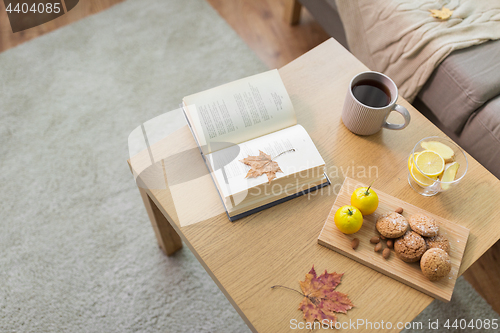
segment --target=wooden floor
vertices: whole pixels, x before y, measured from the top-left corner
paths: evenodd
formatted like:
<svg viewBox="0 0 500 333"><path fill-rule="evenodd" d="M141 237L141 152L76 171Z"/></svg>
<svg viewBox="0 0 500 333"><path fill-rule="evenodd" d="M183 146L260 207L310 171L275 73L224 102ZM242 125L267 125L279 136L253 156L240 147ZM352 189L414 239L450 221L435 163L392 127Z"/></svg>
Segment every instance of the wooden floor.
<svg viewBox="0 0 500 333"><path fill-rule="evenodd" d="M39 26L16 33L12 33L12 31L5 7L4 2L0 0L0 52L4 51L27 41L79 20L85 17L96 13L108 8L113 5L123 1L124 0L80 0L76 6L66 14Z"/></svg>
<svg viewBox="0 0 500 333"><path fill-rule="evenodd" d="M500 314L500 241L499 241L492 247L478 260L463 274L465 278L476 290L493 308L496 312Z"/></svg>
<svg viewBox="0 0 500 333"><path fill-rule="evenodd" d="M207 0L240 36L269 68L279 68L328 39L330 36L326 34L320 25L316 23L312 16L304 10L300 25L291 26L284 21L285 1L281 0L240 0L236 1L218 0Z"/></svg>
<svg viewBox="0 0 500 333"><path fill-rule="evenodd" d="M237 1L217 0L207 0L232 27L269 68L279 68L324 41L329 37L307 12L302 8L302 17L299 25L293 27L288 25L283 18L285 0L241 0ZM15 34L11 32L3 1L0 4L0 52L32 39L107 8L124 0L82 0L76 7L67 14L40 26ZM500 242L498 242L489 250L463 275L499 314L500 312Z"/></svg>

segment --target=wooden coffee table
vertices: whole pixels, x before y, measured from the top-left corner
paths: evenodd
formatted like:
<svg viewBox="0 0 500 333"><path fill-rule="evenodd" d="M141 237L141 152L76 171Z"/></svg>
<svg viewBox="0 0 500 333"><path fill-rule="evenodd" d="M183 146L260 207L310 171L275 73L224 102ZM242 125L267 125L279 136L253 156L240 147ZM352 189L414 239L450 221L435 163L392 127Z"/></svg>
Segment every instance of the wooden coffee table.
<svg viewBox="0 0 500 333"><path fill-rule="evenodd" d="M357 174L361 167L371 170L378 189L470 229L470 234L460 271L460 275L500 238L498 199L500 195L500 182L470 156L468 173L455 190L432 197L422 197L411 189L407 181L407 158L415 143L424 137L444 134L401 97L398 102L409 110L412 118L409 126L403 131L384 130L372 136L362 137L350 133L342 123L340 116L348 84L353 75L368 69L337 42L330 39L279 70L296 110L298 121L308 132L325 160L332 185L321 194L300 197L232 223L223 212L211 218L209 211L197 217L201 222L181 227L170 189L140 189L143 199L161 248L169 255L182 247L181 238L191 250L251 329L260 332L290 332L290 321L303 322L302 312L297 309L302 297L298 294L281 289L274 290L270 287L277 284L299 289L298 281L302 280L313 264L319 273L325 270L346 273L337 290L348 294L355 306L347 315L340 314L337 319L341 322L361 319L372 322L410 322L434 299L422 293L318 244L317 239L336 197L337 192L346 176L368 182L368 175ZM155 160L172 155L174 150L195 150L196 146L188 128L184 127L165 140L177 141L162 148L162 140L155 145ZM200 199L194 200L193 205L207 202L218 210L221 205L214 184L200 176L198 186ZM139 153L129 161L134 172L141 171L150 161L150 153ZM202 165L203 161L198 152L188 161L179 159L179 163Z"/></svg>

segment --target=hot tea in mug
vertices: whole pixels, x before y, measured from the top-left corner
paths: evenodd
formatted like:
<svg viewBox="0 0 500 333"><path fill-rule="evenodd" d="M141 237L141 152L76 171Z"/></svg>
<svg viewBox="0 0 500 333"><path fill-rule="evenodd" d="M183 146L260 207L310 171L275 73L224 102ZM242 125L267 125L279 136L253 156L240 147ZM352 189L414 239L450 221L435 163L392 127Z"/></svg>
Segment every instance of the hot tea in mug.
<svg viewBox="0 0 500 333"><path fill-rule="evenodd" d="M383 128L399 130L405 128L410 123L410 115L407 109L395 103L398 97L398 91L394 82L388 77L381 73L371 71L369 72L363 72L355 76L350 82L342 113L342 120L346 127L354 133L361 135L371 135ZM391 111L399 112L404 118L405 122L402 124L393 124L385 122L388 116Z"/></svg>

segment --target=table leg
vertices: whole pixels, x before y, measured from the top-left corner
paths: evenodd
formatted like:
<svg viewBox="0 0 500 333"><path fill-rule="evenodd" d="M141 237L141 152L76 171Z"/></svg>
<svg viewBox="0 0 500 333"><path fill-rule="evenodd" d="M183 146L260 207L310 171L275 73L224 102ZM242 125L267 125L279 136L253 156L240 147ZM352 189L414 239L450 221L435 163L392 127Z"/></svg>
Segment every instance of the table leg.
<svg viewBox="0 0 500 333"><path fill-rule="evenodd" d="M155 203L151 199L143 188L138 187L144 204L156 236L159 245L162 250L169 256L173 255L177 251L182 248L182 242L180 237L167 219L157 207Z"/></svg>
<svg viewBox="0 0 500 333"><path fill-rule="evenodd" d="M291 25L295 25L299 23L302 5L298 0L285 0L285 11L284 13L286 22Z"/></svg>

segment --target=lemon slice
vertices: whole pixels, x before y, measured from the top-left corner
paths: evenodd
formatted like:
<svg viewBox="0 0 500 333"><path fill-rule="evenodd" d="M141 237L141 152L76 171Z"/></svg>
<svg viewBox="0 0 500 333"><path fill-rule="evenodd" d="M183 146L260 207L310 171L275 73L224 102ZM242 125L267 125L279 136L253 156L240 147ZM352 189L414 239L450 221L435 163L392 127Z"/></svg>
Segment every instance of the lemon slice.
<svg viewBox="0 0 500 333"><path fill-rule="evenodd" d="M446 169L443 173L441 180L441 182L451 182L455 180L458 170L459 166L460 166L458 162L454 162L449 165L448 165ZM442 189L445 190L449 189L450 185L451 184L446 183L442 183L441 186Z"/></svg>
<svg viewBox="0 0 500 333"><path fill-rule="evenodd" d="M408 160L408 169L411 173L412 166L413 164L412 160L412 156L410 153ZM417 152L413 155L414 157L414 161L416 158L420 153L421 152Z"/></svg>
<svg viewBox="0 0 500 333"><path fill-rule="evenodd" d="M421 147L427 150L430 150L435 152L441 156L445 161L447 163L452 162L454 159L454 154L455 156L453 149L448 146L447 145L437 141L426 141L421 143Z"/></svg>
<svg viewBox="0 0 500 333"><path fill-rule="evenodd" d="M436 179L437 181L437 176L429 177L429 178L423 175L418 171L414 165L412 165L410 172L411 175L417 184L423 187L427 187L433 185L435 181Z"/></svg>
<svg viewBox="0 0 500 333"><path fill-rule="evenodd" d="M444 171L445 163L444 159L437 153L430 150L426 150L421 152L415 159L415 163L419 170L425 175L430 177L439 176Z"/></svg>

